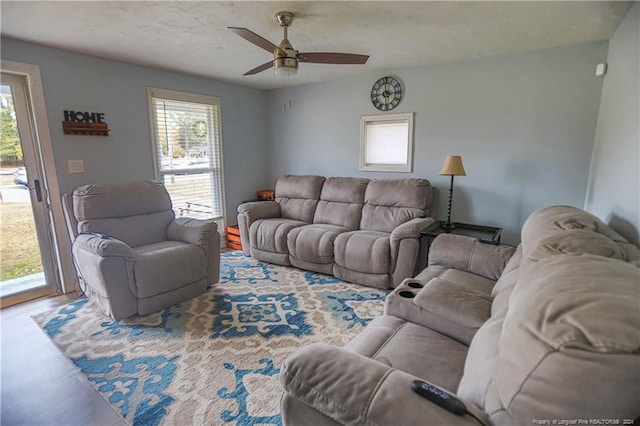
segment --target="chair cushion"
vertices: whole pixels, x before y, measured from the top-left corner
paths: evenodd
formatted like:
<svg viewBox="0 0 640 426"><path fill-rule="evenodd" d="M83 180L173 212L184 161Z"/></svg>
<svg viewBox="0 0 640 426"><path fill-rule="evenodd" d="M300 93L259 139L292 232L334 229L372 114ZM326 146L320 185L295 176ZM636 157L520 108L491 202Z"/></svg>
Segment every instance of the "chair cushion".
<svg viewBox="0 0 640 426"><path fill-rule="evenodd" d="M452 282L439 278L435 278L428 283L425 287L417 292L417 296L414 299L414 303L420 307L444 320L449 320L458 324L463 327L477 330L490 316L491 306L491 297L487 294L480 293L458 285Z"/></svg>
<svg viewBox="0 0 640 426"><path fill-rule="evenodd" d="M448 269L439 277L459 286L475 292L478 292L483 294L490 295L491 291L495 284L495 281L472 273L460 271L455 269Z"/></svg>
<svg viewBox="0 0 640 426"><path fill-rule="evenodd" d="M335 249L335 263L347 269L359 272L366 273L382 274L390 272L391 251L390 248L390 234L385 232L367 231L352 231L341 234L337 236L334 243Z"/></svg>
<svg viewBox="0 0 640 426"><path fill-rule="evenodd" d="M284 254L288 254L287 245L287 235L292 229L306 225L307 223L291 219L279 218L270 218L266 219L260 219L253 222L250 227L250 241L252 247L262 251Z"/></svg>
<svg viewBox="0 0 640 426"><path fill-rule="evenodd" d="M397 369L414 375L455 393L462 377L468 348L462 344L430 329L395 317L386 315L374 319L362 332L346 345L345 349L373 359Z"/></svg>
<svg viewBox="0 0 640 426"><path fill-rule="evenodd" d="M321 263L325 264L334 262L334 242L337 236L350 230L346 228L339 226L323 224L313 224L292 229L288 234L287 239L287 244L290 255L299 259L315 263Z"/></svg>
<svg viewBox="0 0 640 426"><path fill-rule="evenodd" d="M438 265L432 265L420 272L414 279L427 283L434 278L441 278L469 290L489 295L491 295L492 290L496 282L478 275Z"/></svg>
<svg viewBox="0 0 640 426"><path fill-rule="evenodd" d="M138 298L144 298L153 296L182 287L187 284L200 280L206 276L206 257L203 249L191 244L175 241L165 241L138 247L133 249L135 257L134 271L135 279L135 293Z"/></svg>

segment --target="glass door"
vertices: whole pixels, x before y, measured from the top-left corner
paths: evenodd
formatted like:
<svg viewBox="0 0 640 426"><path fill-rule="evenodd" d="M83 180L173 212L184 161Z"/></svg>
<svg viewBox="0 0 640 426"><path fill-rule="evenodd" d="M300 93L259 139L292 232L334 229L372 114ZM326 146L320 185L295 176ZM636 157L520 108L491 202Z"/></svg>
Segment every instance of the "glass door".
<svg viewBox="0 0 640 426"><path fill-rule="evenodd" d="M46 183L42 178L37 142L28 94L28 86L24 77L2 73L0 84L0 118L1 122L0 135L0 303L2 307L54 293L57 287L57 278L49 229L50 211L47 198Z"/></svg>

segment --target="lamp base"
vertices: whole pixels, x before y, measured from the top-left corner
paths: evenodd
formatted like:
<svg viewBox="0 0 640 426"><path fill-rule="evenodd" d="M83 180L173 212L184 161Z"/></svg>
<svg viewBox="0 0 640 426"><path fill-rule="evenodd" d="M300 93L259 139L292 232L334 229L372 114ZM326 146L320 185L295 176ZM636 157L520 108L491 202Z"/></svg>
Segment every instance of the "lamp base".
<svg viewBox="0 0 640 426"><path fill-rule="evenodd" d="M450 222L445 222L440 225L440 228L444 230L452 230L456 228L455 224Z"/></svg>

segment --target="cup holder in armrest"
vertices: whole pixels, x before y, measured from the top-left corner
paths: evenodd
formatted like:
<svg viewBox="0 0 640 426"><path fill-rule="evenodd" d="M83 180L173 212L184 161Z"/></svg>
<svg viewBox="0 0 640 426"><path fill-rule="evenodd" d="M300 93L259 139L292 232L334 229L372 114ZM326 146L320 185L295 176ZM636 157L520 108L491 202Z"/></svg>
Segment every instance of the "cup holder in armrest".
<svg viewBox="0 0 640 426"><path fill-rule="evenodd" d="M398 292L398 295L405 298L414 298L416 294L410 291L403 290Z"/></svg>
<svg viewBox="0 0 640 426"><path fill-rule="evenodd" d="M424 286L421 282L415 281L410 281L406 283L407 286L416 289L420 289L424 287Z"/></svg>

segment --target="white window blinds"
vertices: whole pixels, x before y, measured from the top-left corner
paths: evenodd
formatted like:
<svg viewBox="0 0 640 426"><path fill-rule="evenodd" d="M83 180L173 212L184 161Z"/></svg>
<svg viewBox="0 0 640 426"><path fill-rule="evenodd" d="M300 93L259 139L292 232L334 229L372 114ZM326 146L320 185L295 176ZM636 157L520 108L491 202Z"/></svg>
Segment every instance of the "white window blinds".
<svg viewBox="0 0 640 426"><path fill-rule="evenodd" d="M407 158L408 148L407 144L408 124L406 121L387 121L383 122L368 122L366 125L366 138L367 142L366 157L366 164L403 164L407 162Z"/></svg>
<svg viewBox="0 0 640 426"><path fill-rule="evenodd" d="M400 114L392 114L368 116L361 117L360 124L360 171L397 172L411 172L412 168L413 136L413 113L402 113Z"/></svg>
<svg viewBox="0 0 640 426"><path fill-rule="evenodd" d="M197 218L214 218L217 222L221 232L224 228L224 205L222 147L220 123L220 104L217 98L157 89L150 89L150 104L153 124L156 165L158 180L164 183L171 197L176 216L185 216Z"/></svg>

